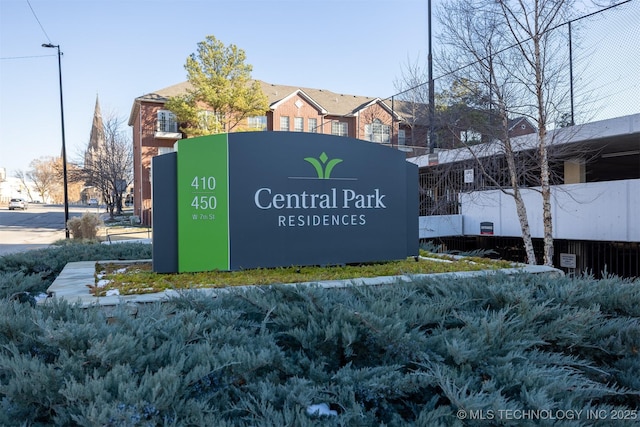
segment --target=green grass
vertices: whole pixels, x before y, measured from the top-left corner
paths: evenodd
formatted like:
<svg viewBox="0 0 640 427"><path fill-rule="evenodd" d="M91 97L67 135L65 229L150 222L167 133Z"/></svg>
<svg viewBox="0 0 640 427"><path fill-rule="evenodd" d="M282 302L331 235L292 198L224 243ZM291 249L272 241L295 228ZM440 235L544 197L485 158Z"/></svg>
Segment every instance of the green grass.
<svg viewBox="0 0 640 427"><path fill-rule="evenodd" d="M263 268L229 272L225 271L167 274L154 273L150 263L133 263L124 265L120 263L98 263L96 267L96 287L91 289L96 296L104 296L107 291L117 289L121 295L152 293L173 289L212 288L252 285L263 285L341 280L387 276L426 274L506 268L514 267L512 263L476 257L458 258L421 251L421 257L417 260L412 257L403 260L353 265L331 266L326 267L316 266L296 266L277 268ZM109 285L98 287L99 280L108 280Z"/></svg>

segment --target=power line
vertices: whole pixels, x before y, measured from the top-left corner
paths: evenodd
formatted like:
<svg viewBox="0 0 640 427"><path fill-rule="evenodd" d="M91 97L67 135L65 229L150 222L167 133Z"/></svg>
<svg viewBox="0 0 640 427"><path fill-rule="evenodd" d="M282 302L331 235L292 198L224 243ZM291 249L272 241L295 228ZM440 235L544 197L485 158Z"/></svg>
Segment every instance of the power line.
<svg viewBox="0 0 640 427"><path fill-rule="evenodd" d="M51 45L51 40L48 35L40 21L33 8L29 0L26 0L27 4L28 4L31 11L33 15L45 36L46 38L49 42Z"/></svg>
<svg viewBox="0 0 640 427"><path fill-rule="evenodd" d="M49 54L51 55L38 55L26 56L6 57L0 57L0 60L11 60L24 59L41 58L46 57L57 56L58 55L53 55Z"/></svg>
<svg viewBox="0 0 640 427"><path fill-rule="evenodd" d="M30 56L26 56L4 57L0 57L0 60L13 60L28 59L48 57L53 56L58 56L56 55L32 55ZM49 42L49 44L52 44L50 39L34 10L29 0L26 1L34 17L41 29L44 35Z"/></svg>
<svg viewBox="0 0 640 427"><path fill-rule="evenodd" d="M591 17L617 7L631 2L633 0L623 0L623 1L585 15L566 21L546 30L545 33L553 31L565 25L569 25L573 22L579 21L586 18ZM434 77L433 80L437 80L457 73L482 61L489 59L489 57L484 57L477 61L463 65L456 69L447 72L441 75ZM429 80L421 83L385 98L383 99L390 99L419 88L429 83ZM531 40L531 38L529 38L504 48L498 52L494 52L493 55L504 53L504 52Z"/></svg>

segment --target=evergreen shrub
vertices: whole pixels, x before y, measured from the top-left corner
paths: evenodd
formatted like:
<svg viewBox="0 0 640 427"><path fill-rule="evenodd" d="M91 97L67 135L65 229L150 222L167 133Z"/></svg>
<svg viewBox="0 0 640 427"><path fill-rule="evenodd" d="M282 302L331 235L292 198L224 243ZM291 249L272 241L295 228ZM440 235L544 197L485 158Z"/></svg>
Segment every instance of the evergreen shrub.
<svg viewBox="0 0 640 427"><path fill-rule="evenodd" d="M141 305L134 316L125 305L107 313L98 307L85 309L57 300L38 307L10 300L4 290L0 310L0 425L137 426L340 426L637 425L640 407L640 283L611 277L602 280L520 274L515 276L496 275L470 279L417 280L411 283L371 287L356 286L339 289L279 285L230 290L208 298L194 289L164 303ZM8 277L30 289L33 266L20 271L10 258L0 258L0 271L6 288ZM573 411L581 416L572 420L499 418L499 411L548 411L555 416ZM326 404L329 415L308 413L311 406ZM493 421L469 420L468 414L493 414ZM587 411L607 416L601 420L587 419ZM613 422L614 415L628 416L627 422Z"/></svg>
<svg viewBox="0 0 640 427"><path fill-rule="evenodd" d="M138 243L125 243L108 245L84 241L79 243L74 240L60 240L57 245L47 248L9 254L4 256L0 256L0 298L5 298L20 292L25 292L35 295L45 292L67 263L77 261L147 259L151 258L151 245Z"/></svg>

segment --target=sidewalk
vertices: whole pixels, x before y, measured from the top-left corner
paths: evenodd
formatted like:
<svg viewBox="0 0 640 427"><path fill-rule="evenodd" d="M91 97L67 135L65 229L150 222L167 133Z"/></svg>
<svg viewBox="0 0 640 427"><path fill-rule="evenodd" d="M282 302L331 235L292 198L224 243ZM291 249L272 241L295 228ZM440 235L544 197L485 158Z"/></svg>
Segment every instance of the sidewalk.
<svg viewBox="0 0 640 427"><path fill-rule="evenodd" d="M47 248L54 242L65 238L65 234L64 230L56 230L36 228L10 227L2 227L0 235L0 256L35 249Z"/></svg>

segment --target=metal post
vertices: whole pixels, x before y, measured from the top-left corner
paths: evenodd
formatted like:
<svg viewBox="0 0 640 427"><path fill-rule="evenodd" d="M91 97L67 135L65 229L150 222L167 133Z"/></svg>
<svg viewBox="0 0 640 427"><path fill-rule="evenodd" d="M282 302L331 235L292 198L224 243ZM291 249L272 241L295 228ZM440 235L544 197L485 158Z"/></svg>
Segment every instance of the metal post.
<svg viewBox="0 0 640 427"><path fill-rule="evenodd" d="M569 58L570 66L569 70L570 86L570 97L571 119L571 126L575 125L574 114L574 91L573 70L572 47L572 40L571 21L569 21L568 24L569 49Z"/></svg>
<svg viewBox="0 0 640 427"><path fill-rule="evenodd" d="M428 93L429 99L429 127L428 142L429 152L433 154L435 147L434 122L435 118L434 93L433 68L432 55L432 34L431 11L431 0L428 0L428 25L429 29L428 38L428 63L429 95Z"/></svg>
<svg viewBox="0 0 640 427"><path fill-rule="evenodd" d="M394 96L392 96L391 99L391 147L393 147L394 143L395 126L395 122L394 101ZM395 144L398 146L399 148L399 144Z"/></svg>
<svg viewBox="0 0 640 427"><path fill-rule="evenodd" d="M66 154L65 131L64 119L63 98L62 82L61 61L61 55L60 46L49 43L47 44L42 44L42 47L49 48L56 48L58 57L59 79L60 104L61 118L62 146L63 181L64 203L64 218L65 238L69 240L70 234L68 225L69 217L68 188L67 167Z"/></svg>

